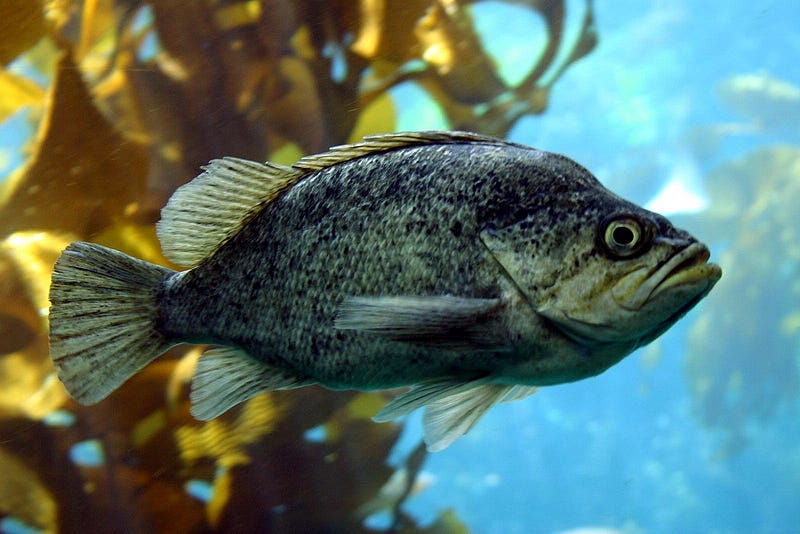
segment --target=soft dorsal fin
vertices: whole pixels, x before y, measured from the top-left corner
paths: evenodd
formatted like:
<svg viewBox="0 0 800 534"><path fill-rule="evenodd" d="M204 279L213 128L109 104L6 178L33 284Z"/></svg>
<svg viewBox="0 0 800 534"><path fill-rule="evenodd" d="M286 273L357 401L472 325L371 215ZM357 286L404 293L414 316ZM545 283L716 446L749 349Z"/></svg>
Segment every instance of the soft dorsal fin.
<svg viewBox="0 0 800 534"><path fill-rule="evenodd" d="M229 237L234 234L257 212L257 208L271 201L288 189L303 177L303 173L289 167L272 163L259 163L237 158L228 157L213 160L203 168L204 172L175 192L161 212L161 219L157 225L157 231L164 255L177 264L189 267L197 265Z"/></svg>
<svg viewBox="0 0 800 534"><path fill-rule="evenodd" d="M513 145L498 139L466 132L425 131L384 134L365 137L362 142L334 147L323 153L304 157L290 167L268 162L262 163L231 157L212 160L194 180L178 188L162 211L157 231L164 255L177 264L189 267L199 264L254 216L262 206L272 201L305 177L327 167L373 154L411 146L440 143L447 144L480 143L502 145Z"/></svg>
<svg viewBox="0 0 800 534"><path fill-rule="evenodd" d="M476 143L503 145L514 145L496 138L469 132L430 130L432 131L409 132L402 132L365 136L362 142L331 147L327 152L306 156L294 164L293 168L307 172L314 172L336 164L381 152L418 145L451 143L455 144Z"/></svg>

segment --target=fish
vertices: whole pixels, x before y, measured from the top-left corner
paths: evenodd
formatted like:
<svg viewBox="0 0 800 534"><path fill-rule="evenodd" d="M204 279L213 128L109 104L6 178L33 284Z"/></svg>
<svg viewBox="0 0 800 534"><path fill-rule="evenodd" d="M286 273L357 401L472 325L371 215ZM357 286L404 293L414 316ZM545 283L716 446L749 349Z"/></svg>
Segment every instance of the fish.
<svg viewBox="0 0 800 534"><path fill-rule="evenodd" d="M211 161L195 179L177 189L164 207L156 231L165 256L185 271L152 264L97 244L76 241L67 246L54 266L49 297L50 353L58 376L72 397L84 405L99 402L170 347L183 343L211 346L197 361L190 390L191 414L208 421L261 392L320 385L333 390L388 390L409 386L375 415L375 422L390 421L423 407L423 437L429 451L441 451L467 432L493 405L526 397L541 387L580 380L602 373L636 349L657 338L704 297L722 276L705 245L667 220L611 193L587 169L565 156L470 132L427 131L382 134L303 158L290 166L225 157Z"/></svg>

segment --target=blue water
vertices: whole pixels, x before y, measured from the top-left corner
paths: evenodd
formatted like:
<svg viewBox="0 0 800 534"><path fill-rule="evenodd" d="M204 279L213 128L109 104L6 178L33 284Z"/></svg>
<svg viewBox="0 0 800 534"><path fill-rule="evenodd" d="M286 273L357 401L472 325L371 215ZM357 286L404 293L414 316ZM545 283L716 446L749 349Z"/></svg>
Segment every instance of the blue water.
<svg viewBox="0 0 800 534"><path fill-rule="evenodd" d="M433 482L409 502L406 508L428 521L445 508L453 507L475 532L504 533L556 532L586 526L604 527L629 532L800 533L800 429L798 404L781 408L773 421L749 430L751 440L740 454L724 454L722 436L699 425L692 412L683 365L686 330L704 309L704 302L661 339L657 348L640 350L598 378L544 389L530 398L496 408L466 436L444 452L431 455L425 467ZM591 169L614 190L644 205L673 177L680 176L688 164L696 181L718 163L746 155L753 147L797 142L796 132L768 132L724 138L714 153L696 158L685 140L691 127L745 121L723 105L714 93L718 82L733 75L761 72L800 86L800 2L654 1L612 2L595 2L601 45L557 82L547 114L521 120L511 133L512 140L567 154ZM523 47L525 39L510 28L504 34L509 47ZM502 15L493 21L490 5L483 26L503 25ZM417 112L401 117L402 126L413 128ZM567 2L573 16L582 9L582 2ZM407 432L419 435L418 415ZM714 333L719 336L737 336L736 331Z"/></svg>

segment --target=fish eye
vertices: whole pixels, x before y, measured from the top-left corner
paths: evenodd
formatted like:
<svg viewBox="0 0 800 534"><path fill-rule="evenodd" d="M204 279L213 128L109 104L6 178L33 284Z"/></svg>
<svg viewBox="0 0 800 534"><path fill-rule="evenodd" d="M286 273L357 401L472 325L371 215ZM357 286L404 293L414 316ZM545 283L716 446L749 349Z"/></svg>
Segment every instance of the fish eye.
<svg viewBox="0 0 800 534"><path fill-rule="evenodd" d="M602 241L606 249L613 257L620 258L627 258L642 252L644 248L650 241L650 236L646 226L640 220L628 215L614 217L606 222L602 237Z"/></svg>

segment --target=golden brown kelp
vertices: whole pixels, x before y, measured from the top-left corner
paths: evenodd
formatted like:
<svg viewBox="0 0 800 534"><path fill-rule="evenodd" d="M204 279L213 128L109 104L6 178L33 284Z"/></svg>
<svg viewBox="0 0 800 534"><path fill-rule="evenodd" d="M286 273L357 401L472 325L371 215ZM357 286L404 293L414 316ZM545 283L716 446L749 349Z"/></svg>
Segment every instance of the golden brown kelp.
<svg viewBox="0 0 800 534"><path fill-rule="evenodd" d="M727 266L726 281L717 288L716 298L709 301L690 332L686 368L695 414L703 424L720 432L724 435L723 453L735 453L746 444L753 429L770 420L779 410L800 393L800 355L797 350L800 331L800 231L796 223L797 207L800 203L800 150L788 146L756 150L741 159L722 165L707 177L712 209L703 214L703 234L723 242L731 240L720 261ZM735 336L721 335L722 332L737 332Z"/></svg>
<svg viewBox="0 0 800 534"><path fill-rule="evenodd" d="M45 27L42 2L25 0L10 0L3 3L0 20L0 62L4 67L36 43L45 33Z"/></svg>
<svg viewBox="0 0 800 534"><path fill-rule="evenodd" d="M511 87L499 77L494 60L482 49L468 1L438 0L291 1L287 0L16 0L0 3L0 122L24 112L37 131L25 146L25 163L0 183L0 470L0 513L45 531L202 531L252 527L297 530L317 527L350 532L363 528L357 510L376 495L393 473L385 463L400 428L368 422L383 398L316 389L260 396L217 421L201 424L188 416L186 385L198 353L178 348L98 406L87 408L72 403L55 377L46 350L47 294L51 267L59 250L69 241L87 238L164 265L153 226L167 197L212 158L226 155L293 162L298 156L396 127L396 108L387 91L405 81L415 81L431 95L452 127L503 136L523 114L543 112L551 88L566 67L590 52L596 40L589 0L575 42L564 42L565 1L515 1L544 19L548 40L537 63L522 81ZM464 529L451 513L431 528L441 532ZM306 439L309 429L322 429L317 439ZM8 69L19 58L29 67Z"/></svg>
<svg viewBox="0 0 800 534"><path fill-rule="evenodd" d="M125 138L100 114L69 54L63 51L56 63L56 78L51 90L48 114L42 122L34 152L21 170L15 173L1 185L2 215L0 227L4 234L19 230L30 229L69 232L76 235L96 235L124 218L129 218L138 200L144 198L147 190L145 178L148 161L141 145Z"/></svg>

